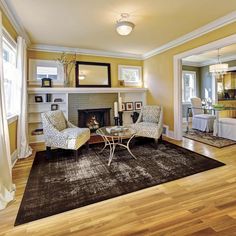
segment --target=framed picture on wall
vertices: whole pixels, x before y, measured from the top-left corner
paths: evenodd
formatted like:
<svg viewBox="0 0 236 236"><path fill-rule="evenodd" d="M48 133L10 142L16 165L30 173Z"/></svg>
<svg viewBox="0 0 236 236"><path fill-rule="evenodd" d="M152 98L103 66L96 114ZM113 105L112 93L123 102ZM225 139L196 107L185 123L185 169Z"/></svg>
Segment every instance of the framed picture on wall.
<svg viewBox="0 0 236 236"><path fill-rule="evenodd" d="M129 111L133 111L134 107L133 106L133 102L127 102L125 103L125 107L126 109L124 110Z"/></svg>
<svg viewBox="0 0 236 236"><path fill-rule="evenodd" d="M125 105L125 103L122 103L122 111L125 111L126 110Z"/></svg>
<svg viewBox="0 0 236 236"><path fill-rule="evenodd" d="M136 103L135 101L135 110L141 110L142 106L142 102L141 101L137 101Z"/></svg>

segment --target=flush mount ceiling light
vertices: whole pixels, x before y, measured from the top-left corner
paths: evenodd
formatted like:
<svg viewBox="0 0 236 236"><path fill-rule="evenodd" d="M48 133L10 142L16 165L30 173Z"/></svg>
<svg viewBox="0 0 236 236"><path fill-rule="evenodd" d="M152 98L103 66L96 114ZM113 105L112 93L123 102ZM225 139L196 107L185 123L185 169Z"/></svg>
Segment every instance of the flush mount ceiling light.
<svg viewBox="0 0 236 236"><path fill-rule="evenodd" d="M228 64L224 63L221 62L220 58L220 54L219 50L221 49L218 49L218 62L216 64L209 66L209 71L212 73L216 75L222 75L226 73L227 73L228 68Z"/></svg>
<svg viewBox="0 0 236 236"><path fill-rule="evenodd" d="M122 13L121 16L120 20L118 22L117 20L116 29L118 33L119 34L123 36L125 36L131 33L131 32L135 26L134 23L131 22L127 20L129 18L129 14L127 13Z"/></svg>

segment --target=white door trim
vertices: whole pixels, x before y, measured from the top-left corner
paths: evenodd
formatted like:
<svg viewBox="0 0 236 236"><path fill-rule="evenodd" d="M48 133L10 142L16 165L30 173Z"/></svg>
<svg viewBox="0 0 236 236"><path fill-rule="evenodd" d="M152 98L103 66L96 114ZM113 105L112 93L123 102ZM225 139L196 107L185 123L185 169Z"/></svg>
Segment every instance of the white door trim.
<svg viewBox="0 0 236 236"><path fill-rule="evenodd" d="M207 51L212 50L214 50L236 43L236 34L224 38L207 44L176 55L174 57L174 88L174 138L177 140L182 140L182 88L182 59L189 56L196 54L200 54Z"/></svg>

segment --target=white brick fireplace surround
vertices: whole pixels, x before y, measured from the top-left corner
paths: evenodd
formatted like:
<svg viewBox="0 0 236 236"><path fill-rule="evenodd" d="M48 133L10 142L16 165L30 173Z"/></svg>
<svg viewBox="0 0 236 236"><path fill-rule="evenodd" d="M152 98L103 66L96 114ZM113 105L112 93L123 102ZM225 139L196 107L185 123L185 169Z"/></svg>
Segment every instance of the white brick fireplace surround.
<svg viewBox="0 0 236 236"><path fill-rule="evenodd" d="M146 96L147 88L28 88L28 113L29 133L29 137L30 143L40 142L44 142L43 135L33 131L42 129L42 126L40 114L43 112L51 110L51 108L54 104L59 109L63 111L65 115L70 121L76 125L78 125L78 109L110 108L111 108L111 124L114 124L114 102L119 100L117 99L121 96L123 102L137 102L141 101L145 106L146 102ZM131 116L130 116L133 111L124 111L123 116L124 124L128 124L132 122ZM36 102L35 97L41 97L43 102L39 99L40 102ZM47 94L49 94L51 98L48 102L47 100Z"/></svg>

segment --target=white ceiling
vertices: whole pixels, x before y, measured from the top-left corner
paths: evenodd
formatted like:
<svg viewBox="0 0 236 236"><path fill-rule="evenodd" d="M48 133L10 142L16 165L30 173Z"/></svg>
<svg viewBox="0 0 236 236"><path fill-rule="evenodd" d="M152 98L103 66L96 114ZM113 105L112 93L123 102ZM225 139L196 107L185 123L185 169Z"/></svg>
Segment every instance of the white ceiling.
<svg viewBox="0 0 236 236"><path fill-rule="evenodd" d="M28 34L32 43L89 49L126 53L143 54L161 46L171 41L236 10L236 0L230 0L149 0L49 0L5 0L21 22ZM115 24L122 12L126 12L131 15L130 19L136 26L133 32L128 37L120 36L116 33Z"/></svg>
<svg viewBox="0 0 236 236"><path fill-rule="evenodd" d="M187 65L200 66L209 65L217 62L217 60L218 50L211 50L213 51L208 51L204 53L197 55L190 56L183 59L183 64ZM233 44L231 45L220 49L220 58L222 62L230 61L232 60L236 60L236 44Z"/></svg>

